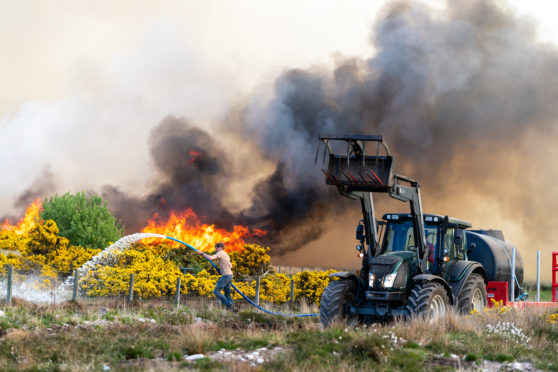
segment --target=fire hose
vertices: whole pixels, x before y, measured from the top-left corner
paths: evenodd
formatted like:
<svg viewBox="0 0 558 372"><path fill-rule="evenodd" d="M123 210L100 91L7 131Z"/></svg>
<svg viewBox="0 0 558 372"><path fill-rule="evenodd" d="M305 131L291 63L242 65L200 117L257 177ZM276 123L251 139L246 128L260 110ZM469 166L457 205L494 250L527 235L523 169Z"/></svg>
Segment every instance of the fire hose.
<svg viewBox="0 0 558 372"><path fill-rule="evenodd" d="M277 312L273 312L261 307L250 299L243 293L233 284L231 284L235 291L243 297L247 301L252 305L260 310L264 312L272 315L292 317L304 317L317 316L320 315L316 313L300 314L286 314ZM182 244L187 247L197 252L201 252L199 250L192 246L178 239L166 236L166 238ZM214 268L218 271L218 268L214 262L204 257L208 261L209 261Z"/></svg>

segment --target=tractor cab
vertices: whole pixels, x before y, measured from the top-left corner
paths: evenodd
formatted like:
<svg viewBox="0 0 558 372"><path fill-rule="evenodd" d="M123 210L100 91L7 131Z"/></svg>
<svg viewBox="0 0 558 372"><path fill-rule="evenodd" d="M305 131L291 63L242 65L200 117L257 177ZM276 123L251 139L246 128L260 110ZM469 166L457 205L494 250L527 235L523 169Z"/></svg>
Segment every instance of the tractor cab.
<svg viewBox="0 0 558 372"><path fill-rule="evenodd" d="M447 266L456 260L465 260L467 259L464 229L470 228L471 224L469 222L453 218L444 217L439 215L423 214L424 226L427 251L426 272L434 274L442 274L447 271ZM398 214L385 214L382 218L382 225L384 225L380 255L387 254L394 252L416 252L417 248L415 242L413 228L413 219L411 214L405 213Z"/></svg>

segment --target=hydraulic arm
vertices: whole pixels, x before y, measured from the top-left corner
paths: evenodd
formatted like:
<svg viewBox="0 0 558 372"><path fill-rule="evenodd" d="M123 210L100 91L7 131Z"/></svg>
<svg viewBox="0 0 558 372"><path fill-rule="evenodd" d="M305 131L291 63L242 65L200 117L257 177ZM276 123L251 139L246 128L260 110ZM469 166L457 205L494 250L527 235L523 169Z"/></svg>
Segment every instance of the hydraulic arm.
<svg viewBox="0 0 558 372"><path fill-rule="evenodd" d="M324 166L326 156L328 160L326 169L322 169L326 177L326 184L335 185L341 195L361 201L366 247L364 254L368 261L379 253L378 229L374 209L373 192L386 193L391 197L404 202L409 202L413 223L414 239L421 268L425 268L427 256L424 224L419 185L417 181L393 173L393 157L389 154L389 149L382 136L372 135L342 135L322 134L319 139L324 143L323 158ZM320 149L320 145L316 154L317 163ZM367 154L367 143L370 152ZM382 156L380 152L386 152Z"/></svg>

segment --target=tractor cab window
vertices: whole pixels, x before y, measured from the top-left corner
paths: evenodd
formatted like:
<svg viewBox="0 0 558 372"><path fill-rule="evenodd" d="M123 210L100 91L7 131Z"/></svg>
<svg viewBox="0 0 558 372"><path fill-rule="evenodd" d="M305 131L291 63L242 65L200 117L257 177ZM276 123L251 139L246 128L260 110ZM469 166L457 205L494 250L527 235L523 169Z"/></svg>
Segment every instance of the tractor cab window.
<svg viewBox="0 0 558 372"><path fill-rule="evenodd" d="M395 223L392 222L388 223L384 235L384 239L382 249L382 253L398 251L416 251L416 246L414 237L413 224L411 220ZM439 243L438 226L434 225L426 225L425 230L427 238L427 244L430 243L434 247L434 251L436 251Z"/></svg>
<svg viewBox="0 0 558 372"><path fill-rule="evenodd" d="M416 250L414 240L413 228L412 221L406 221L401 223L389 223L385 232L384 237L384 242L383 246L382 253L398 251L412 251Z"/></svg>

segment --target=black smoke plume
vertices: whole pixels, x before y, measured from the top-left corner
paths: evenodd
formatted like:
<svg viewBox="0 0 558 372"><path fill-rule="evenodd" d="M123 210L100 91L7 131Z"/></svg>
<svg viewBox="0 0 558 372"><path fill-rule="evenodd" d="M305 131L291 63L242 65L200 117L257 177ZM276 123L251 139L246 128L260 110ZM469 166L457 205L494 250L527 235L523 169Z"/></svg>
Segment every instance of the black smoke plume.
<svg viewBox="0 0 558 372"><path fill-rule="evenodd" d="M339 196L325 191L323 176L314 164L313 154L319 133L383 134L396 156L396 170L420 181L427 211L452 214L481 223L485 214L483 204L496 205L498 214L523 228L532 242L542 245L555 220L553 216L558 204L555 198L543 202L546 186L558 180L558 168L552 158L556 140L556 100L558 96L558 53L555 47L537 42L535 27L496 1L471 1L467 2L447 2L447 10L435 11L417 2L397 2L388 4L377 19L370 38L377 51L371 59L363 60L357 58L340 60L334 71L290 69L276 80L274 97L264 105L252 104L242 110L245 114L234 129L256 138L264 153L279 164L275 173L258 187L257 201L247 214L263 207L281 222L279 231L289 231L277 246L280 252L296 249L322 234L330 225L323 223L338 218L344 205ZM302 239L289 239L290 234Z"/></svg>
<svg viewBox="0 0 558 372"><path fill-rule="evenodd" d="M153 129L149 144L151 156L156 169L158 184L148 195L141 197L128 196L113 186L105 186L102 193L126 227L127 232L139 231L156 212L161 219L166 219L172 211L181 211L191 208L204 220L225 228L231 228L233 219L232 215L220 204L228 171L227 158L206 132L190 124L187 120L168 117Z"/></svg>

